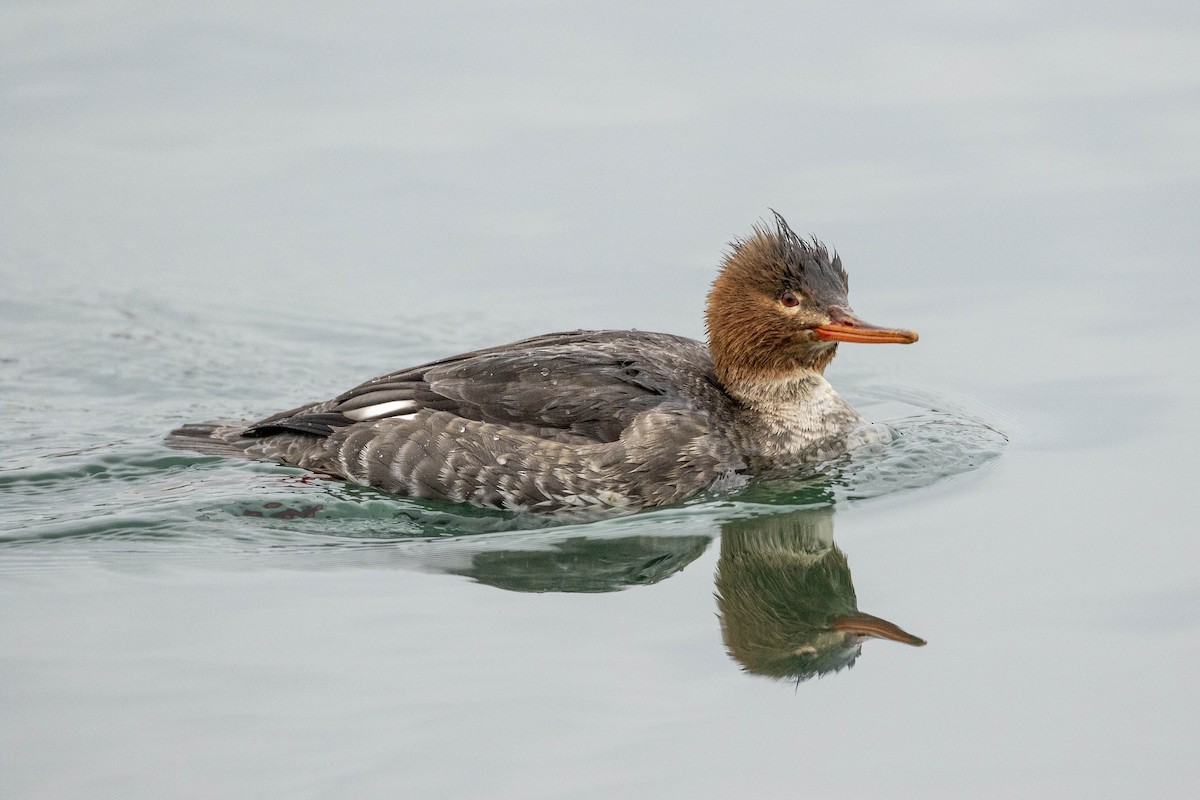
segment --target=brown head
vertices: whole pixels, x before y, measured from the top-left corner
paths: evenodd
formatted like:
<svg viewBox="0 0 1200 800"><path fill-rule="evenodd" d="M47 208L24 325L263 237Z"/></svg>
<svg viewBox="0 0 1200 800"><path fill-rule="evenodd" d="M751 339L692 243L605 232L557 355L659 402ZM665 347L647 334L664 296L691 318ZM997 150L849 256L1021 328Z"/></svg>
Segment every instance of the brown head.
<svg viewBox="0 0 1200 800"><path fill-rule="evenodd" d="M848 278L836 253L831 254L820 242L804 240L792 231L783 218L776 213L774 230L756 225L752 235L735 243L709 293L706 314L709 346L719 378L724 385L785 378L805 370L822 372L836 354L837 342L878 343L914 343L918 338L915 332L871 325L856 317L847 300Z"/></svg>

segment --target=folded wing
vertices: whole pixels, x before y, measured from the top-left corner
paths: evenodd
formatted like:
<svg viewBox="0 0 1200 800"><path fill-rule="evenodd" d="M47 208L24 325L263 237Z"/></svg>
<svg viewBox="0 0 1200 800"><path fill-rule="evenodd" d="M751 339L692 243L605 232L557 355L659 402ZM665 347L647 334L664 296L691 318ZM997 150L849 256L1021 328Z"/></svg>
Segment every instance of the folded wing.
<svg viewBox="0 0 1200 800"><path fill-rule="evenodd" d="M392 418L412 418L424 411L445 412L466 420L503 424L513 432L562 442L599 443L615 441L636 416L665 402L686 403L719 390L705 346L693 340L666 334L624 331L576 331L541 336L420 365L375 378L334 399L274 415L251 426L244 435L257 437L289 432L328 436L336 429L357 423Z"/></svg>

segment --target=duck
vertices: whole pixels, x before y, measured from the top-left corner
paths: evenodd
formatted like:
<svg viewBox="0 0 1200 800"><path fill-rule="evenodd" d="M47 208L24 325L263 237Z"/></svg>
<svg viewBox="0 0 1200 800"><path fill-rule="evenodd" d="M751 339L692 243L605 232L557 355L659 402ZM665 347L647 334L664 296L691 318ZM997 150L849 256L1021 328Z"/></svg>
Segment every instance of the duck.
<svg viewBox="0 0 1200 800"><path fill-rule="evenodd" d="M774 223L758 222L749 235L731 242L708 294L705 313L707 343L678 335L634 330L579 330L547 334L453 356L378 376L330 400L309 403L253 422L224 420L184 425L168 434L166 445L203 454L273 461L396 494L518 513L627 512L675 504L704 493L731 493L756 477L789 474L842 455L850 449L891 439L887 426L871 424L842 399L823 375L842 343L914 343L916 332L868 324L857 316L848 303L848 277L839 255L814 238L798 236L782 216L773 211Z"/></svg>

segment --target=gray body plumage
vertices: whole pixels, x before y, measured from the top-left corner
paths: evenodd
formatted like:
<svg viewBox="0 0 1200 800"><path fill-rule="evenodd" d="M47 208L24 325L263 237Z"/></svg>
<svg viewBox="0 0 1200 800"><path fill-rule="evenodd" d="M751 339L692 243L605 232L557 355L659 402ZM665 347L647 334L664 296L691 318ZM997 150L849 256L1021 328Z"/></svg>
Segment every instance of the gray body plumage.
<svg viewBox="0 0 1200 800"><path fill-rule="evenodd" d="M254 423L209 423L184 427L172 433L168 445L203 452L273 460L404 495L446 499L499 509L551 512L573 509L634 510L673 503L706 490L737 487L750 475L788 469L845 452L847 434L863 426L863 419L839 397L819 373L811 372L762 387L758 397L736 399L719 383L707 348L701 342L673 335L631 331L576 331L542 336L449 358L378 377L332 400L303 406Z"/></svg>

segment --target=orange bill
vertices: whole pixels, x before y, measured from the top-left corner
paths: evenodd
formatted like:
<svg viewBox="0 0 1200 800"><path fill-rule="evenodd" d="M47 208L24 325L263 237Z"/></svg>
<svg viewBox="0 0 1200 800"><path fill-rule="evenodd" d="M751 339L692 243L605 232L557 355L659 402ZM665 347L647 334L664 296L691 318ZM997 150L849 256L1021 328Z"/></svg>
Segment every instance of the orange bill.
<svg viewBox="0 0 1200 800"><path fill-rule="evenodd" d="M926 644L925 640L908 633L897 626L893 623L863 612L857 612L834 619L830 627L837 631L855 634L860 636L880 638L916 646L922 646Z"/></svg>
<svg viewBox="0 0 1200 800"><path fill-rule="evenodd" d="M848 313L837 314L831 322L816 326L812 329L819 340L858 343L886 343L911 344L918 340L918 334L908 330L882 327L870 324Z"/></svg>

